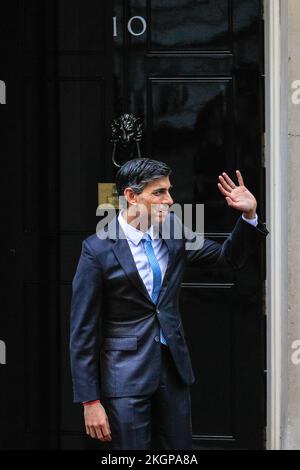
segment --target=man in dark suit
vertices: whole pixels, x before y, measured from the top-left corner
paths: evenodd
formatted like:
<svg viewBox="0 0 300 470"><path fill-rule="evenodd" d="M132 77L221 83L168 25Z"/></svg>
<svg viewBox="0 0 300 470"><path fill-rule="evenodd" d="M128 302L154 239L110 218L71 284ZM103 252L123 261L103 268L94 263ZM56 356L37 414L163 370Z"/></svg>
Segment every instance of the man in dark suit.
<svg viewBox="0 0 300 470"><path fill-rule="evenodd" d="M256 215L257 200L245 186L241 173L237 171L238 186L226 173L220 174L218 186L229 206L242 213L229 237L221 244L203 238L181 223L181 219L169 210L173 203L170 193L170 168L162 162L139 158L125 163L119 170L116 177L117 193L126 198L126 207L103 228L83 241L81 255L73 281L73 292L71 308L70 350L74 395L74 402L83 402L86 433L92 437L108 443L109 449L192 449L192 437L190 387L195 380L178 307L180 288L185 266L190 264L217 266L227 263L235 268L242 268L253 251L258 249L268 232Z"/></svg>

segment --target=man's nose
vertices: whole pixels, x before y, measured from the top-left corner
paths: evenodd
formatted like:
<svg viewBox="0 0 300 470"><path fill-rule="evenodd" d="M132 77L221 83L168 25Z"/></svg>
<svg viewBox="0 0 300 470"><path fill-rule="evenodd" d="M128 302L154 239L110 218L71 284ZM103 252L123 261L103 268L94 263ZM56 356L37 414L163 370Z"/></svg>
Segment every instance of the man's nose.
<svg viewBox="0 0 300 470"><path fill-rule="evenodd" d="M173 203L173 200L169 192L165 195L164 201L163 201L164 203L169 205L170 207Z"/></svg>

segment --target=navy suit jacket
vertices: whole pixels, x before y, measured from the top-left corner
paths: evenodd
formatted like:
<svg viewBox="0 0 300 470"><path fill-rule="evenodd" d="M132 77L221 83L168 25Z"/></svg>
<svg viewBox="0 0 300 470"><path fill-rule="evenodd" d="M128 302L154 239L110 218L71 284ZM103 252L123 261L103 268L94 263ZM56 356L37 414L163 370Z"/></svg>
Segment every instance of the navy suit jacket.
<svg viewBox="0 0 300 470"><path fill-rule="evenodd" d="M185 266L189 265L214 266L228 264L236 269L244 266L250 254L257 249L268 232L259 219L257 227L252 226L239 217L232 232L222 244L203 238L180 225L183 236L180 240L173 228L181 224L177 216L170 212L165 223L171 227L171 239L165 239L169 252L168 263L157 303L154 304L138 272L127 241L116 217L104 228L83 241L81 254L72 285L72 294L70 328L70 352L74 399L74 403L99 399L103 396L114 397L144 395L153 393L159 384L161 356L159 338L159 326L161 325L177 369L184 384L192 384L195 380L189 352L186 342L179 307L179 293ZM200 242L197 250L186 250L186 241Z"/></svg>

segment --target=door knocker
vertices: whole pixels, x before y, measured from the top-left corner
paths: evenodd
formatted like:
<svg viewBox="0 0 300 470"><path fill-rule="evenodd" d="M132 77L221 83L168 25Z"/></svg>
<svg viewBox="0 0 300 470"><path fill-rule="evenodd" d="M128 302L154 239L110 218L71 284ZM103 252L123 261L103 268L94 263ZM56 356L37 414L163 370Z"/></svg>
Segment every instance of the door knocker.
<svg viewBox="0 0 300 470"><path fill-rule="evenodd" d="M114 119L111 125L112 132L112 136L111 141L113 144L112 157L112 161L114 165L119 169L121 165L117 163L116 158L116 153L117 145L121 149L127 153L126 159L132 159L134 152L135 147L137 151L137 157L141 158L140 144L142 137L142 122L132 114L125 113L118 118Z"/></svg>

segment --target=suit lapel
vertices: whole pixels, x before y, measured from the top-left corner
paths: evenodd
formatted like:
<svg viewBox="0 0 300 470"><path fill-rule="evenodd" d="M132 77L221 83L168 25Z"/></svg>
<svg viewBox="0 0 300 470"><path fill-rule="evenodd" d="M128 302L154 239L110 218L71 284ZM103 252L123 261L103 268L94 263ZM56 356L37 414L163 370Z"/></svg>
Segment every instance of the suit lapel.
<svg viewBox="0 0 300 470"><path fill-rule="evenodd" d="M162 242L167 244L168 249L168 262L166 271L163 280L159 294L157 301L157 305L161 301L167 289L171 275L174 258L175 250L175 244L174 240L170 239L166 239Z"/></svg>
<svg viewBox="0 0 300 470"><path fill-rule="evenodd" d="M141 277L138 271L133 257L125 235L118 221L118 217L116 215L108 225L107 231L110 239L114 240L113 246L113 250L118 261L129 279L132 283L140 292L148 300L153 304L153 302ZM160 302L167 288L172 270L173 260L174 260L175 242L174 240L167 238L162 241L166 243L168 250L168 262L167 267L157 302ZM161 235L161 228L160 233Z"/></svg>
<svg viewBox="0 0 300 470"><path fill-rule="evenodd" d="M114 243L113 248L114 252L121 266L129 279L138 290L149 300L153 303L152 300L142 279L140 276L127 241L126 239L119 239Z"/></svg>
<svg viewBox="0 0 300 470"><path fill-rule="evenodd" d="M115 240L113 246L113 250L118 261L128 278L132 283L140 292L144 297L152 303L153 302L142 279L139 274L133 257L125 235L119 223L117 215L108 225L109 238Z"/></svg>

